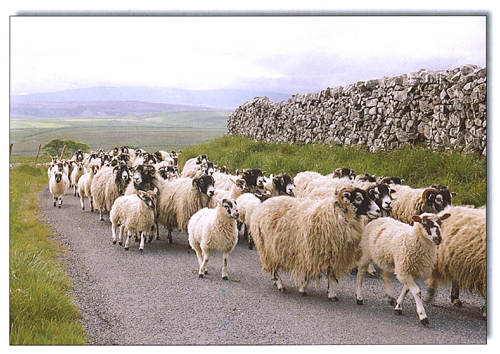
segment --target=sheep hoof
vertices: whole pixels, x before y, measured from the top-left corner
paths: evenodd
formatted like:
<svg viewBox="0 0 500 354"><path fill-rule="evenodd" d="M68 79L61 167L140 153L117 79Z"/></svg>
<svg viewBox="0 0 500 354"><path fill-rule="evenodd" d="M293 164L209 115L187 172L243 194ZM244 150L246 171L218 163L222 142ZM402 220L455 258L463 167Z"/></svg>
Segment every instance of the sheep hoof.
<svg viewBox="0 0 500 354"><path fill-rule="evenodd" d="M336 296L335 296L331 298L328 298L333 302L338 302L339 300L340 299Z"/></svg>
<svg viewBox="0 0 500 354"><path fill-rule="evenodd" d="M402 315L402 310L400 309L395 309L394 311L396 315Z"/></svg>
<svg viewBox="0 0 500 354"><path fill-rule="evenodd" d="M204 274L199 274L199 278L204 278Z"/></svg>
<svg viewBox="0 0 500 354"><path fill-rule="evenodd" d="M452 304L453 302L454 306L460 307L464 306L463 305L460 299L458 298L454 298L456 299L452 299Z"/></svg>
<svg viewBox="0 0 500 354"><path fill-rule="evenodd" d="M58 208L61 208L61 205L59 205Z"/></svg>
<svg viewBox="0 0 500 354"><path fill-rule="evenodd" d="M300 292L300 294L304 297L308 296L307 295L307 293L305 292Z"/></svg>
<svg viewBox="0 0 500 354"><path fill-rule="evenodd" d="M208 270L205 270L204 274L206 275L210 274L208 272Z"/></svg>
<svg viewBox="0 0 500 354"><path fill-rule="evenodd" d="M85 210L85 207L82 207L82 210Z"/></svg>
<svg viewBox="0 0 500 354"><path fill-rule="evenodd" d="M253 244L249 244L248 246L249 250L253 250L254 246Z"/></svg>
<svg viewBox="0 0 500 354"><path fill-rule="evenodd" d="M129 251L129 247L125 247L125 251Z"/></svg>
<svg viewBox="0 0 500 354"><path fill-rule="evenodd" d="M144 250L145 249L140 249L138 250L142 253Z"/></svg>
<svg viewBox="0 0 500 354"><path fill-rule="evenodd" d="M363 300L357 299L356 300L357 305L363 305Z"/></svg>
<svg viewBox="0 0 500 354"><path fill-rule="evenodd" d="M392 307L394 307L396 304L396 300L393 298L389 297L388 300L389 305Z"/></svg>
<svg viewBox="0 0 500 354"><path fill-rule="evenodd" d="M223 276L222 279L224 280L228 280L228 276Z"/></svg>
<svg viewBox="0 0 500 354"><path fill-rule="evenodd" d="M173 240L171 236L170 235L167 239L168 243L171 244L173 243Z"/></svg>
<svg viewBox="0 0 500 354"><path fill-rule="evenodd" d="M117 243L120 244L118 245L122 246L122 242L121 241Z"/></svg>
<svg viewBox="0 0 500 354"><path fill-rule="evenodd" d="M420 319L421 324L425 326L425 325L429 325L430 323L428 318L427 317L425 318L421 320Z"/></svg>
<svg viewBox="0 0 500 354"><path fill-rule="evenodd" d="M112 245L116 245L116 241L111 242L114 244Z"/></svg>

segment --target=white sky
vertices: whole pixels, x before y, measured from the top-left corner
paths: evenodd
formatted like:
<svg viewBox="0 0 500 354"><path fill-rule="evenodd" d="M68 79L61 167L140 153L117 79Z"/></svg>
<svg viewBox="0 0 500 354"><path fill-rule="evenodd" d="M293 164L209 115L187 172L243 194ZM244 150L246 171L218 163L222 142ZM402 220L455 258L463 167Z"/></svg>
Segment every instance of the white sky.
<svg viewBox="0 0 500 354"><path fill-rule="evenodd" d="M55 91L65 89L103 85L118 86L126 85L176 87L195 89L233 88L293 93L316 92L325 88L371 79L417 71L422 68L432 70L454 68L464 64L486 65L486 16L431 16L257 17L25 17L15 16L10 18L10 89L12 94Z"/></svg>

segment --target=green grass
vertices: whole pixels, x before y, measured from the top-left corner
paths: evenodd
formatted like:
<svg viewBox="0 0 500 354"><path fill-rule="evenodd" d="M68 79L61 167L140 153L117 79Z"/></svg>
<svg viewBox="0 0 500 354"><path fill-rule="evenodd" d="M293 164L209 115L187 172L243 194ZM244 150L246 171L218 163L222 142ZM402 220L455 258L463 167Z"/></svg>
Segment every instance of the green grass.
<svg viewBox="0 0 500 354"><path fill-rule="evenodd" d="M137 116L117 117L97 117L39 118L11 118L10 123L10 143L14 144L12 156L35 156L39 145L44 144L56 137L62 140L68 139L85 142L94 150L103 149L109 151L115 147L124 145L140 147L151 152L161 149L168 151L173 150L179 150L201 142L207 142L223 135L227 129L227 121L230 111L183 111L181 112L170 112Z"/></svg>
<svg viewBox="0 0 500 354"><path fill-rule="evenodd" d="M41 222L38 217L39 207L39 191L47 185L46 168L38 168L30 164L22 163L26 159L11 159L11 162L21 163L10 172L10 269L9 275L10 285L9 291L10 299L10 345L68 345L85 344L88 337L82 325L78 321L81 317L78 307L69 292L72 285L59 258L64 252L61 245L52 239L53 235L46 224Z"/></svg>
<svg viewBox="0 0 500 354"><path fill-rule="evenodd" d="M315 171L325 175L340 167L349 167L355 170L357 174L368 173L378 176L398 176L405 179L405 183L415 188L421 188L436 184L445 184L453 191L459 193L454 199L454 204L459 205L471 204L477 206L485 205L487 196L486 183L487 170L486 165L486 158L475 154L464 154L458 151L448 152L435 152L423 147L415 147L407 146L389 151L373 153L362 147L315 145L317 144L295 145L283 143L267 143L236 136L225 136L206 143L195 145L183 150L178 163L182 166L187 159L202 154L208 154L211 160L220 165L225 165L232 170L247 168L262 168L268 175L287 172L293 176L302 171Z"/></svg>

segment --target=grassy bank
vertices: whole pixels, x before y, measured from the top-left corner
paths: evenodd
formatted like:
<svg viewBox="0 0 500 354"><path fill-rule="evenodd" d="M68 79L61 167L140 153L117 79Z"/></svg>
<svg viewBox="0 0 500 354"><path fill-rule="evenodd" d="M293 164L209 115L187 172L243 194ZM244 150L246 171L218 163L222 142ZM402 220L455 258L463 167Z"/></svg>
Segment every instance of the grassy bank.
<svg viewBox="0 0 500 354"><path fill-rule="evenodd" d="M37 168L30 164L21 164L13 169L10 173L10 268L9 276L10 286L9 292L10 302L10 345L24 345L85 344L87 340L87 335L81 324L77 321L80 317L79 310L69 292L71 285L70 279L63 270L64 266L58 258L63 252L61 245L50 238L54 237L47 226L38 219L39 201L38 193L47 183L47 177L46 168ZM10 161L19 163L22 159Z"/></svg>
<svg viewBox="0 0 500 354"><path fill-rule="evenodd" d="M445 184L453 191L459 193L454 200L454 204L459 205L470 204L478 206L485 205L487 193L486 186L486 158L475 154L466 155L457 151L451 152L434 152L424 147L405 147L389 151L372 153L361 147L345 147L318 145L298 145L266 143L261 141L257 142L239 136L225 136L206 143L196 145L183 150L179 163L183 164L187 159L202 154L208 154L211 160L220 165L225 165L232 170L247 168L261 168L266 171L267 175L286 172L294 176L299 172L307 170L327 174L339 167L350 167L360 174L367 172L379 176L398 176L405 179L405 183L415 188L427 187L433 184Z"/></svg>

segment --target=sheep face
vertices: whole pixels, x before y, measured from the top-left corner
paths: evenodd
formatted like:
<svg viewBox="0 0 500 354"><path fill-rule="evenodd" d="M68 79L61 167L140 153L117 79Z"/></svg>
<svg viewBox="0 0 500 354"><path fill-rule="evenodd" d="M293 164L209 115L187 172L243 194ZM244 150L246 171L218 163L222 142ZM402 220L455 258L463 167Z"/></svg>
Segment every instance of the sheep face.
<svg viewBox="0 0 500 354"><path fill-rule="evenodd" d="M56 183L60 183L62 179L62 172L58 172L60 171L54 173L54 178L56 182Z"/></svg>
<svg viewBox="0 0 500 354"><path fill-rule="evenodd" d="M391 189L387 184L381 183L368 190L369 195L376 204L383 210L389 213L392 209L392 193L395 193L395 190Z"/></svg>
<svg viewBox="0 0 500 354"><path fill-rule="evenodd" d="M398 177L385 177L380 180L380 183L391 184L396 184L401 185L404 183L404 179L402 179Z"/></svg>
<svg viewBox="0 0 500 354"><path fill-rule="evenodd" d="M124 154L127 154L128 156L129 152L129 148L127 146L123 146L121 147L120 148L120 152Z"/></svg>
<svg viewBox="0 0 500 354"><path fill-rule="evenodd" d="M358 175L356 176L356 180L360 181L369 182L376 182L376 177L373 175L368 174L370 173L364 173L366 174Z"/></svg>
<svg viewBox="0 0 500 354"><path fill-rule="evenodd" d="M343 188L339 193L339 201L342 201L343 204L350 204L354 206L356 215L360 216L365 214L368 218L373 219L379 217L380 213L380 209L376 203L371 199L366 191L358 188Z"/></svg>
<svg viewBox="0 0 500 354"><path fill-rule="evenodd" d="M265 183L264 176L265 172L260 169L248 169L244 171L243 170L242 178L246 181L248 186L251 187L255 187L263 188Z"/></svg>
<svg viewBox="0 0 500 354"><path fill-rule="evenodd" d="M124 164L116 165L113 169L113 173L117 181L119 180L123 181L125 185L127 185L131 178L128 166Z"/></svg>
<svg viewBox="0 0 500 354"><path fill-rule="evenodd" d="M213 177L211 176L204 175L194 178L192 183L194 187L198 189L200 193L207 195L209 197L213 197L215 190L214 186L215 182Z"/></svg>
<svg viewBox="0 0 500 354"><path fill-rule="evenodd" d="M236 201L229 199L223 199L220 203L222 207L226 210L227 214L233 219L235 219L237 220L239 216L239 211L238 213Z"/></svg>
<svg viewBox="0 0 500 354"><path fill-rule="evenodd" d="M285 194L291 196L295 195L293 193L295 187L293 179L290 175L286 174L285 174L274 177L272 180L273 185L280 193L281 194Z"/></svg>
<svg viewBox="0 0 500 354"><path fill-rule="evenodd" d="M209 160L208 156L204 154L205 155L200 155L197 157L196 164L206 164Z"/></svg>
<svg viewBox="0 0 500 354"><path fill-rule="evenodd" d="M177 167L173 166L162 166L164 167L160 167L158 171L159 175L165 180L170 180L179 177L179 171Z"/></svg>
<svg viewBox="0 0 500 354"><path fill-rule="evenodd" d="M83 167L83 163L79 162L77 163L75 168L79 171L83 170L84 166Z"/></svg>
<svg viewBox="0 0 500 354"><path fill-rule="evenodd" d="M456 196L456 193L451 193L447 187L442 186L438 189L433 186L423 191L422 196L422 200L427 210L423 211L439 212L443 210L447 207L452 205L452 197Z"/></svg>
<svg viewBox="0 0 500 354"><path fill-rule="evenodd" d="M425 230L424 235L426 237L430 240L437 246L441 243L442 239L441 234L441 222L452 215L448 213L441 215L443 216L438 216L434 214L424 213L419 216L415 215L412 217L415 222L421 223Z"/></svg>
<svg viewBox="0 0 500 354"><path fill-rule="evenodd" d="M144 155L143 156L144 160L144 164L152 164L150 165L157 163L157 160L154 154L146 154Z"/></svg>
<svg viewBox="0 0 500 354"><path fill-rule="evenodd" d="M134 184L139 185L144 182L149 182L154 178L156 171L155 167L152 165L147 164L149 165L138 165L133 174L132 181L133 179Z"/></svg>
<svg viewBox="0 0 500 354"><path fill-rule="evenodd" d="M105 166L111 166L111 161L112 159L110 155L106 154L102 157L102 165Z"/></svg>
<svg viewBox="0 0 500 354"><path fill-rule="evenodd" d="M354 180L356 176L356 174L353 169L347 168L338 168L334 171L333 176L333 178L336 178L350 180Z"/></svg>
<svg viewBox="0 0 500 354"><path fill-rule="evenodd" d="M212 176L215 171L214 164L211 162L209 161L204 164L202 164L202 169L204 173L205 174L211 176Z"/></svg>
<svg viewBox="0 0 500 354"><path fill-rule="evenodd" d="M138 193L138 197L141 199L148 209L153 210L155 210L156 206L156 198L158 189L156 188L152 191L146 191L148 192L140 191Z"/></svg>
<svg viewBox="0 0 500 354"><path fill-rule="evenodd" d="M77 162L82 162L84 157L83 152L82 150L77 150L74 154Z"/></svg>

